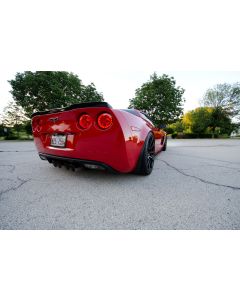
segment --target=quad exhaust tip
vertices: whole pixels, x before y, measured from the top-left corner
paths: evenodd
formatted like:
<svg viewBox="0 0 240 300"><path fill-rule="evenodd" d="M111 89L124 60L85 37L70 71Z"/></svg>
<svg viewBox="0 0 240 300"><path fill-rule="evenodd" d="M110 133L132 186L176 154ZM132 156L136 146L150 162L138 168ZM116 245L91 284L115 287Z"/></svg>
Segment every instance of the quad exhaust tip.
<svg viewBox="0 0 240 300"><path fill-rule="evenodd" d="M62 168L60 167L65 166L67 170L70 170L75 171L76 168L80 167L84 167L88 169L97 170L104 170L106 169L102 166L94 164L91 164L85 163L81 165L75 165L68 163L63 163L59 161L55 160L51 160L53 161L48 161L53 164L54 167Z"/></svg>
<svg viewBox="0 0 240 300"><path fill-rule="evenodd" d="M92 164L83 164L85 168L92 169L105 170L105 168L101 166Z"/></svg>

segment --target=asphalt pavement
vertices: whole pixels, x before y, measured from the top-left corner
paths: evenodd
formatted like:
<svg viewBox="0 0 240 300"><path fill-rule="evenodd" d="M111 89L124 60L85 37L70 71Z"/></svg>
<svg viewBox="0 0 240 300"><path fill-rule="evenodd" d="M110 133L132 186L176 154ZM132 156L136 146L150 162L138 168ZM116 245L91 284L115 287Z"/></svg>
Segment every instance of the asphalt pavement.
<svg viewBox="0 0 240 300"><path fill-rule="evenodd" d="M161 153L156 157L154 169L150 176L142 176L130 174L113 174L103 171L79 169L75 172L61 168L55 168L47 162L40 160L33 142L5 141L0 141L0 229L240 229L240 139L225 139L223 140L169 140L167 151Z"/></svg>

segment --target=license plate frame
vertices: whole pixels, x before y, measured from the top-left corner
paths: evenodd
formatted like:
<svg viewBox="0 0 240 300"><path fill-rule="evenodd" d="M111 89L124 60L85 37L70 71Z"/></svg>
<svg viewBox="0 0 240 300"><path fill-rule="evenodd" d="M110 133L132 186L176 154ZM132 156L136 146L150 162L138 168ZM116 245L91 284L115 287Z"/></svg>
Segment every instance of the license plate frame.
<svg viewBox="0 0 240 300"><path fill-rule="evenodd" d="M53 134L51 137L50 145L53 147L60 148L64 148L66 147L67 135L63 134Z"/></svg>

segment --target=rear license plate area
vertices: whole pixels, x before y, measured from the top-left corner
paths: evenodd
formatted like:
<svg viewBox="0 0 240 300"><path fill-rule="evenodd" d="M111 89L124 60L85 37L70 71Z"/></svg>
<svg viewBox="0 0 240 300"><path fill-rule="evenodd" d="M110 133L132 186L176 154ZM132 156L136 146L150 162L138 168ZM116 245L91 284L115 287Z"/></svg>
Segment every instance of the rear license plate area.
<svg viewBox="0 0 240 300"><path fill-rule="evenodd" d="M54 147L63 148L66 146L66 140L67 136L65 135L59 134L55 134L51 136L51 141L50 145Z"/></svg>

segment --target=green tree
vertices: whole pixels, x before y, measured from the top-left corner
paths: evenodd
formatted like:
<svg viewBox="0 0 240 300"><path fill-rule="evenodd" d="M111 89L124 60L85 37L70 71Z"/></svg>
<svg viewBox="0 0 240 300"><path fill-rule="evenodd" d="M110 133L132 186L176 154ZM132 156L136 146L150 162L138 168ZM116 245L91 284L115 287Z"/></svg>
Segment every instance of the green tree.
<svg viewBox="0 0 240 300"><path fill-rule="evenodd" d="M164 74L162 76L158 76L155 72L150 78L150 80L142 85L142 86L135 91L135 96L132 100L131 98L129 108L135 108L141 110L149 115L153 121L156 125L163 124L168 124L177 120L181 115L183 111L183 97L184 89L180 87L176 87L176 82L173 77L169 77L168 75Z"/></svg>
<svg viewBox="0 0 240 300"><path fill-rule="evenodd" d="M24 128L26 132L28 135L32 135L32 130L31 121L29 120L24 123Z"/></svg>
<svg viewBox="0 0 240 300"><path fill-rule="evenodd" d="M230 84L225 83L223 84L218 84L212 88L207 90L203 98L202 103L204 106L209 107L220 108L224 109L229 116L234 117L240 118L240 83L236 82L238 83Z"/></svg>
<svg viewBox="0 0 240 300"><path fill-rule="evenodd" d="M232 129L231 133L233 133L238 136L240 135L240 123L233 123L232 125Z"/></svg>
<svg viewBox="0 0 240 300"><path fill-rule="evenodd" d="M204 107L200 107L188 112L183 116L183 121L182 121L184 126L189 132L199 134L197 135L205 133L207 129L210 125L212 120L211 118L212 110L211 108Z"/></svg>
<svg viewBox="0 0 240 300"><path fill-rule="evenodd" d="M5 126L10 127L11 127L22 124L28 119L25 114L25 111L21 108L23 107L18 106L16 102L15 101L11 101L6 105L8 106L4 107L2 117L2 122Z"/></svg>
<svg viewBox="0 0 240 300"><path fill-rule="evenodd" d="M5 135L4 126L3 124L0 124L0 137L4 136Z"/></svg>
<svg viewBox="0 0 240 300"><path fill-rule="evenodd" d="M2 118L2 123L4 127L10 128L10 127L15 129L17 132L18 137L19 135L19 133L22 127L22 126L28 119L25 114L25 112L16 102L12 101L11 100L5 108L4 107Z"/></svg>
<svg viewBox="0 0 240 300"><path fill-rule="evenodd" d="M206 133L211 133L213 138L216 133L226 134L230 135L235 128L232 123L231 119L225 109L218 107L212 108L214 107L200 107L188 112L184 114L182 122L186 133L195 133L199 135Z"/></svg>
<svg viewBox="0 0 240 300"><path fill-rule="evenodd" d="M97 101L103 101L103 97L102 94L98 93L93 83L87 86L83 85L78 76L71 73L59 71L37 71L35 72L27 71L23 73L17 73L14 79L9 81L12 88L11 93L17 104L24 108L28 117L30 117L33 112L46 110L54 108L62 107L77 103Z"/></svg>
<svg viewBox="0 0 240 300"><path fill-rule="evenodd" d="M232 124L231 119L229 116L229 115L226 110L219 106L212 108L211 115L211 120L209 125L213 136L213 138L217 127L218 128L219 128L221 133L225 133L230 135L233 128Z"/></svg>
<svg viewBox="0 0 240 300"><path fill-rule="evenodd" d="M178 120L178 121L169 125L169 128L171 128L173 132L171 133L176 133L183 132L184 130L184 126L182 120Z"/></svg>

